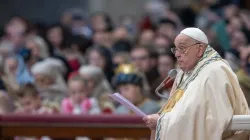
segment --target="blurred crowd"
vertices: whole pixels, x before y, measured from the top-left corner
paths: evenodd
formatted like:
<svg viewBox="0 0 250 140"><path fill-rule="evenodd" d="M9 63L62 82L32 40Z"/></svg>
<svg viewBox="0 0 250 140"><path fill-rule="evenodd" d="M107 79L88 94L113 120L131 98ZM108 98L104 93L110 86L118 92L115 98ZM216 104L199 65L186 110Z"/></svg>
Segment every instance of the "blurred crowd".
<svg viewBox="0 0 250 140"><path fill-rule="evenodd" d="M120 17L119 22L115 25L108 13L100 12L93 13L88 16L79 9L71 9L67 10L63 13L59 22L52 25L38 24L33 23L21 16L13 16L5 25L2 31L0 43L0 101L0 113L5 113L58 114L128 114L133 113L125 107L110 99L108 95L113 93L118 92L138 107L147 114L156 113L166 101L157 96L154 91L157 86L167 77L168 73L171 69L178 68L174 54L169 50L174 46L173 42L179 31L186 27L198 27L204 31L209 39L209 43L213 48L219 52L221 56L227 60L237 75L248 102L250 104L250 49L249 45L250 39L250 11L238 8L237 3L227 3L223 4L208 0L190 2L190 6L177 12L172 10L168 3L160 1L150 1L145 4L145 13L137 23L131 15L124 15ZM165 97L169 97L170 87L165 87L160 91Z"/></svg>

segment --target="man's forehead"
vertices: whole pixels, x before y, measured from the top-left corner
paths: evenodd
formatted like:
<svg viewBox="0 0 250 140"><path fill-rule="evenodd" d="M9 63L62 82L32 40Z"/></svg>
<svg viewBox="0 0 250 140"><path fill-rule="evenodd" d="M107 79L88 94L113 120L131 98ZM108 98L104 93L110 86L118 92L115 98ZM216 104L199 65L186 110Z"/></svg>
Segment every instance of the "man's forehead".
<svg viewBox="0 0 250 140"><path fill-rule="evenodd" d="M177 44L186 44L190 41L192 40L187 36L183 34L179 34L176 38L174 43Z"/></svg>

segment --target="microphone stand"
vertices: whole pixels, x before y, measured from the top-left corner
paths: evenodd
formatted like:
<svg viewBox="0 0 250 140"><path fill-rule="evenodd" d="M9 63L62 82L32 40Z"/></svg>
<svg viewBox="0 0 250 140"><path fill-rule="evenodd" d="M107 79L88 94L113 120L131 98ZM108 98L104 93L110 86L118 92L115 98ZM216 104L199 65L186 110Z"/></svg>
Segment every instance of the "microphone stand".
<svg viewBox="0 0 250 140"><path fill-rule="evenodd" d="M163 87L164 87L165 84L164 83L165 80L163 80L163 82L155 89L155 93L158 94L156 95L167 100L169 98L159 93L159 90ZM173 79L171 78L167 80L166 83L167 83L171 80Z"/></svg>

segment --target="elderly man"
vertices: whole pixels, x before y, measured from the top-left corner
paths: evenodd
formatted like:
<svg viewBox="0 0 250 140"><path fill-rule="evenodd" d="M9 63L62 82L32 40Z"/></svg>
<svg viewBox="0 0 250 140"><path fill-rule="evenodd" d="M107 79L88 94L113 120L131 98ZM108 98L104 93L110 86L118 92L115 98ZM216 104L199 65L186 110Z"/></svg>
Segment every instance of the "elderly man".
<svg viewBox="0 0 250 140"><path fill-rule="evenodd" d="M237 132L226 131L228 127L233 115L244 115L249 114L248 104L247 103L236 76L226 61L222 59L218 53L210 46L208 44L208 40L205 34L199 28L186 28L177 36L174 43L176 47L171 50L175 54L179 66L181 70L178 73L171 91L171 95L167 102L157 114L149 115L143 118L146 124L151 130L152 134L151 139L162 140L230 140L243 140L248 139L247 133L243 131Z"/></svg>

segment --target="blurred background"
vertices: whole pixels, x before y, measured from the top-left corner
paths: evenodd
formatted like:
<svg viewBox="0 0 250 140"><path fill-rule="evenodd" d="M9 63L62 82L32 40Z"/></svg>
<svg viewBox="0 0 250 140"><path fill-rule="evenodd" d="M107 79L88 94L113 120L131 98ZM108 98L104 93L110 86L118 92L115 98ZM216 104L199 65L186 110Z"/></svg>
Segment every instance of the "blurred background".
<svg viewBox="0 0 250 140"><path fill-rule="evenodd" d="M249 45L250 39L250 1L246 0L69 0L45 0L41 1L35 0L10 0L1 2L0 9L0 90L0 113L4 114L8 113L53 114L132 114L134 113L110 99L107 94L118 92L147 114L156 113L166 101L158 97L153 90L167 77L169 69L178 68L174 56L169 49L175 47L173 43L177 34L186 27L197 27L203 30L209 38L209 44L220 53L223 58L227 60L237 75L248 102L250 104L250 49ZM160 91L164 96L168 97L171 87L166 87Z"/></svg>

